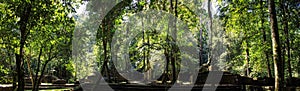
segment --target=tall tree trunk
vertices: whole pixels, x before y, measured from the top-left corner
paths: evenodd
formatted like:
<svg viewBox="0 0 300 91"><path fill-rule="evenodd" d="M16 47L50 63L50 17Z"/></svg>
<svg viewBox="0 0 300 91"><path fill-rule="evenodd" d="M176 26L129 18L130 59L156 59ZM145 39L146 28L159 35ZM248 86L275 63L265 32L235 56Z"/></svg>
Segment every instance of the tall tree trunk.
<svg viewBox="0 0 300 91"><path fill-rule="evenodd" d="M203 34L203 30L201 27L199 30L199 40L198 38L199 44L198 42L199 48L199 67L201 67L204 62L203 62L202 58L203 44L202 45L203 41L202 42L203 38L202 40L203 36L202 38ZM200 14L199 16L199 23L201 23L201 18L202 18ZM194 3L199 4L199 1L197 0L195 0Z"/></svg>
<svg viewBox="0 0 300 91"><path fill-rule="evenodd" d="M148 75L146 71L148 70L148 52L149 48L148 50L149 46L148 48L149 43L146 45L145 46L146 42L146 37L149 37L145 35L147 35L146 31L144 27L144 20L142 17L142 22L143 34L142 39L143 43L142 47L144 47L143 50L143 67L142 68L144 72L144 80L148 80Z"/></svg>
<svg viewBox="0 0 300 91"><path fill-rule="evenodd" d="M16 66L17 72L17 79L16 79L18 83L17 87L17 91L24 91L21 89L24 89L24 84L25 86L24 81L24 73L20 73L24 71L21 70L22 65L21 67L21 62L20 55L19 54L15 54L16 56L16 64L17 68Z"/></svg>
<svg viewBox="0 0 300 91"><path fill-rule="evenodd" d="M150 52L150 44L151 46L150 41L150 34L147 34L147 42L148 46L147 51L147 67L146 71L149 71L145 73L147 74L147 81L149 81L151 76L150 73L151 73L150 68L151 70L150 63L150 58L149 60Z"/></svg>
<svg viewBox="0 0 300 91"><path fill-rule="evenodd" d="M101 73L105 75L107 78L108 76L108 82L110 82L110 74L108 72L108 60L107 53L108 55L107 50L107 42L108 40L107 35L108 37L106 30L107 32L106 25L105 27L107 20L105 17L103 21L102 24L103 22L102 29L102 39L104 54L104 60L103 65L101 69Z"/></svg>
<svg viewBox="0 0 300 91"><path fill-rule="evenodd" d="M177 52L178 54L178 49L174 43L174 46L171 46L174 48L171 48L175 51L172 53L174 53L173 57L174 55L173 65L172 63L173 67L173 82L175 83L177 79L176 63L178 60L177 59L178 55ZM175 0L175 9L174 14L175 12L174 26L174 33L173 31L174 35L174 41L176 44L177 40L177 23L178 13L177 9L178 5L178 0Z"/></svg>
<svg viewBox="0 0 300 91"><path fill-rule="evenodd" d="M170 0L170 9L171 13L175 13L175 17L171 18L173 17L169 18L171 19L170 25L171 25L171 33L174 40L170 40L176 43L177 39L177 25L176 27L177 22L176 24L177 19L176 19L178 16L177 10L178 0L175 0L175 8L173 5L173 0ZM171 44L170 47L171 45L171 57L172 73L172 83L175 83L177 79L176 69L177 53L177 49L175 44ZM172 29L173 29L175 30L172 31Z"/></svg>
<svg viewBox="0 0 300 91"><path fill-rule="evenodd" d="M283 12L284 10L283 14L283 18L282 16L283 22L284 32L286 39L285 43L286 43L285 51L287 52L287 62L289 78L292 78L292 74L291 61L290 56L291 58L290 47L290 39L289 35L288 20L289 16L288 13L288 9L287 9L288 7L285 0L281 0L281 8Z"/></svg>
<svg viewBox="0 0 300 91"><path fill-rule="evenodd" d="M262 25L261 30L263 34L263 45L267 45L268 43L267 44L266 32L264 28L264 12L263 7L264 9L263 5L264 7L263 0L260 0L260 2L261 8L260 6L262 16L261 17L261 27ZM264 54L266 58L265 58L267 63L268 77L271 78L272 78L271 66L269 58L269 53L267 49L265 51L264 49Z"/></svg>
<svg viewBox="0 0 300 91"><path fill-rule="evenodd" d="M166 45L164 49L164 54L166 58L167 62L166 63L166 70L164 71L165 75L163 78L162 84L163 82L165 84L167 80L167 77L169 80L169 65L171 60L170 59L170 55L171 57L170 52L170 51L168 47L170 45L169 40L170 42L169 38L169 34L170 26L168 26L168 29L166 39L166 43L167 47ZM169 23L170 25L170 21L169 19Z"/></svg>
<svg viewBox="0 0 300 91"><path fill-rule="evenodd" d="M275 91L283 91L284 83L284 76L283 72L284 66L282 65L283 63L281 57L280 42L278 28L276 14L275 5L274 0L269 0L268 4L269 6L270 22L271 31L272 35L272 40L273 56L274 63L275 79Z"/></svg>
<svg viewBox="0 0 300 91"><path fill-rule="evenodd" d="M213 23L211 9L211 0L208 0L207 7L208 5L207 9L208 7L209 22L209 32L210 30L209 35L209 45L208 43L209 47L208 60L208 64L212 65L211 66L211 69L209 70L216 70L215 66L216 64L215 63L216 59L215 61L212 53L213 49L212 45L213 46L212 40L213 36L213 31L212 27Z"/></svg>
<svg viewBox="0 0 300 91"><path fill-rule="evenodd" d="M16 56L18 57L16 61L17 70L18 80L18 86L17 84L18 88L17 90L20 91L24 91L24 85L25 87L24 78L24 70L22 65L23 61L23 57L22 59L23 56L22 49L23 51L24 43L19 43L23 46L20 47L20 55Z"/></svg>
<svg viewBox="0 0 300 91"><path fill-rule="evenodd" d="M24 78L24 71L23 62L24 50L25 42L27 38L28 33L27 29L27 25L31 11L31 5L27 3L26 2L26 7L23 9L22 14L24 14L20 17L20 21L19 23L20 27L19 27L21 34L20 44L19 51L19 55L15 57L17 57L16 64L17 68L18 84L18 89L16 90L20 91L24 91L24 85L25 87Z"/></svg>

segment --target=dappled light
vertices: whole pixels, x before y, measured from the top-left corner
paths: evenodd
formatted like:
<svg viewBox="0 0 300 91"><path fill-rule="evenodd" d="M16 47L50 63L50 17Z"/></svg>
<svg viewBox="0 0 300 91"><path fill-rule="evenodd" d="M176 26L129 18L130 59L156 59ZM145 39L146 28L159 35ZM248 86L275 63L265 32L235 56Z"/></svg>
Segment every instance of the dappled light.
<svg viewBox="0 0 300 91"><path fill-rule="evenodd" d="M171 90L196 91L200 90L219 91L296 91L300 90L300 20L300 0L7 0L0 3L0 91L115 91L162 91Z"/></svg>

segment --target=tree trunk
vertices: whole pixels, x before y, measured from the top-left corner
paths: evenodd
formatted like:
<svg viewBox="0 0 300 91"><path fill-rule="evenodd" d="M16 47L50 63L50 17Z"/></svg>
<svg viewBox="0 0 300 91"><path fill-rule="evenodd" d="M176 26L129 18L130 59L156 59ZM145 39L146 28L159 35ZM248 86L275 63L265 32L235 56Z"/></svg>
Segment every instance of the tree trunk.
<svg viewBox="0 0 300 91"><path fill-rule="evenodd" d="M264 28L264 12L263 8L264 4L263 5L263 0L260 0L260 2L261 8L260 6L262 16L261 17L261 27L262 25L261 30L263 34L263 45L267 45L268 43L267 44L266 32ZM265 51L264 49L264 54L266 58L267 65L268 75L269 78L272 78L271 66L269 58L269 53L267 49Z"/></svg>
<svg viewBox="0 0 300 91"><path fill-rule="evenodd" d="M141 71L144 71L144 80L147 80L148 76L146 70L147 72L148 67L147 63L148 65L148 56L145 55L147 55L149 49L147 48L146 50L146 44L145 46L146 42L146 39L145 41L146 35L144 25L144 21L143 17L141 22L142 24L143 34L142 39L143 43L142 47L144 47L142 51L143 51L143 58L142 62L143 60L143 65L142 69L144 69ZM147 53L146 52L147 50Z"/></svg>
<svg viewBox="0 0 300 91"><path fill-rule="evenodd" d="M143 71L147 71L145 70L146 68L146 50L143 50L143 69L142 67ZM142 40L143 42L143 46L142 44L143 48L145 45L144 46L145 40L145 33L144 24L143 20L144 22L143 18L142 20L143 34ZM144 48L144 49L145 49L146 48Z"/></svg>
<svg viewBox="0 0 300 91"><path fill-rule="evenodd" d="M37 78L38 80L38 73L40 69L41 60L42 50L43 46L42 48L41 46L38 58L38 63L35 75L35 78L32 78L34 82L33 83L33 91L37 91L38 88L36 86L39 84Z"/></svg>
<svg viewBox="0 0 300 91"><path fill-rule="evenodd" d="M208 42L209 47L208 60L208 64L212 65L211 66L211 69L209 70L215 70L214 65L215 67L215 62L213 61L215 61L212 54L213 49L212 45L213 47L212 42L212 40L213 36L212 38L213 32L212 25L213 23L211 9L211 0L208 0L208 4L207 2L208 7L206 8L208 8L209 22L209 32L210 30L209 35L209 44Z"/></svg>
<svg viewBox="0 0 300 91"><path fill-rule="evenodd" d="M172 44L171 45L171 57L172 73L172 83L175 83L177 79L176 69L177 53L178 49L177 49L175 44ZM173 36L172 36L174 40L170 40L173 41L175 43L176 43L177 39L177 25L176 27L177 22L176 24L177 19L176 19L178 16L177 8L178 0L175 0L175 7L173 7L173 0L170 0L171 4L171 11L174 11L175 15L175 18L171 18L171 28L174 28L174 31L171 32Z"/></svg>
<svg viewBox="0 0 300 91"><path fill-rule="evenodd" d="M278 28L276 14L275 5L274 0L269 0L268 4L269 6L270 22L271 32L272 36L272 40L273 56L274 63L275 79L275 91L283 91L284 83L283 84L284 78L283 69L284 69L282 64L283 64L281 57L280 42Z"/></svg>
<svg viewBox="0 0 300 91"><path fill-rule="evenodd" d="M38 65L34 81L35 81L34 84L34 86L33 91L38 91L39 89L39 85L41 82L42 77L43 79L44 72L48 63L56 56L51 56L52 51L53 47L51 44L48 55L48 59L46 60L44 65L41 67L43 67L41 71L41 75L39 76L38 77L38 73L40 69L41 59L42 52L43 48L42 50L43 47L41 47L38 60Z"/></svg>
<svg viewBox="0 0 300 91"><path fill-rule="evenodd" d="M24 50L25 42L27 38L27 31L28 33L27 29L27 25L29 18L29 17L31 10L31 6L30 4L26 4L27 7L24 8L22 12L24 14L20 17L20 21L19 23L20 27L19 28L21 33L20 46L19 51L19 55L15 57L17 57L16 64L17 68L18 84L18 89L16 90L20 91L24 91L24 85L25 87L24 78L24 71L23 62Z"/></svg>
<svg viewBox="0 0 300 91"><path fill-rule="evenodd" d="M163 75L162 83L165 84L167 80L167 78L169 78L168 74L169 72L169 61L170 63L169 57L169 53L168 48L164 48L164 54L166 58L166 62L167 60L166 64L166 68L164 72L164 77ZM166 40L167 38L166 42L167 40L167 45L168 43L168 34Z"/></svg>
<svg viewBox="0 0 300 91"><path fill-rule="evenodd" d="M250 71L249 67L250 65L249 64L250 60L249 56L250 58L249 48L249 44L247 40L246 42L246 73L245 71L246 75L246 76L250 77Z"/></svg>
<svg viewBox="0 0 300 91"><path fill-rule="evenodd" d="M203 41L202 42L203 38L202 40L203 36L202 38L203 34L203 30L201 27L199 30L199 36L198 40L199 44L198 42L199 48L199 67L202 67L203 62L204 63L202 59L203 43L202 45ZM200 24L202 20L200 19L202 18L200 14L198 17L199 17L199 22ZM199 4L199 1L195 0L194 3Z"/></svg>
<svg viewBox="0 0 300 91"><path fill-rule="evenodd" d="M22 63L22 56L19 56L24 54L20 53L20 55L16 56L17 58L16 62L17 70L17 76L18 76L17 80L18 84L17 87L17 91L24 91L24 85L25 87L24 79L23 66L21 65ZM20 48L20 51L24 49L22 48Z"/></svg>
<svg viewBox="0 0 300 91"><path fill-rule="evenodd" d="M101 73L107 77L108 77L108 82L110 82L110 74L108 72L109 68L108 70L108 55L107 57L108 53L107 46L108 37L107 33L108 35L107 30L109 29L106 29L106 25L108 20L107 20L105 17L103 21L102 24L103 22L102 27L102 39L104 54L103 53L104 57L104 60L103 65L101 69Z"/></svg>
<svg viewBox="0 0 300 91"><path fill-rule="evenodd" d="M289 78L292 78L292 74L291 61L290 56L291 58L290 47L290 40L289 33L288 24L288 20L286 20L290 17L286 14L288 14L288 10L287 7L288 7L285 0L281 0L281 8L283 12L284 10L283 14L283 18L282 16L283 21L284 33L286 38L286 42L285 40L286 44L285 50L287 53L287 62Z"/></svg>
<svg viewBox="0 0 300 91"><path fill-rule="evenodd" d="M43 66L43 68L42 68L40 77L38 78L36 82L37 82L35 86L35 90L33 91L38 91L39 89L39 83L40 83L42 78L44 74L44 72L48 63L53 59L51 58L47 60Z"/></svg>

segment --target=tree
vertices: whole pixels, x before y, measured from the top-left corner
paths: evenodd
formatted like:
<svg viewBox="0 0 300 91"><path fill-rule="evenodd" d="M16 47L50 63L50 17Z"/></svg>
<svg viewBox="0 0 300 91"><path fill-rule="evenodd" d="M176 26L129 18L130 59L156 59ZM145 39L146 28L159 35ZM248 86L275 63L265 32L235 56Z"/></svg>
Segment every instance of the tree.
<svg viewBox="0 0 300 91"><path fill-rule="evenodd" d="M284 80L284 69L283 71L284 67L283 62L281 58L281 49L280 51L281 47L280 42L278 29L278 25L276 15L275 5L274 0L269 0L268 4L269 6L270 22L271 32L272 36L272 40L273 56L274 65L275 77L275 91L283 91L284 83L283 84Z"/></svg>
<svg viewBox="0 0 300 91"><path fill-rule="evenodd" d="M227 65L229 66L231 72L237 73L243 75L244 71L240 71L242 67L245 72L248 68L250 70L249 75L251 77L272 77L272 63L269 59L270 54L271 46L271 42L269 38L270 34L268 30L269 22L265 22L268 18L265 13L267 12L266 7L265 1L256 2L254 1L225 1L221 6L221 13L220 17L222 18L226 32L228 41L228 53L229 53ZM250 54L249 58L247 58L246 54ZM247 59L253 60L247 62Z"/></svg>
<svg viewBox="0 0 300 91"><path fill-rule="evenodd" d="M19 45L13 49L15 49L14 55L15 53L16 61L16 68L18 79L18 91L23 91L25 83L24 82L25 69L24 68L24 62L27 60L27 62L30 61L31 57L27 57L28 61L26 58L26 54L31 52L28 52L32 49L27 47L33 43L30 42L35 41L42 41L47 44L45 41L50 41L52 36L52 38L59 35L54 33L56 32L51 30L61 30L59 29L62 25L62 21L67 22L71 24L70 26L72 27L71 18L70 20L67 13L72 12L72 6L66 2L61 2L52 0L42 1L26 1L16 0L14 1L8 1L0 2L6 4L6 6L5 11L11 11L3 14L10 17L4 17L8 19L7 20L11 21L15 21L15 24L14 22L5 24L9 25L14 27L9 29L13 30L17 30L19 34L18 41L20 42L16 44ZM33 47L41 51L35 54L43 54L43 51L42 51L44 47L50 49L52 48L49 46L43 46L33 45ZM35 35L35 33L40 32L42 31L49 38L51 38L47 40L43 40L43 35ZM38 66L36 73L36 76L38 76L39 68ZM35 80L32 82L38 82L37 78L32 80ZM15 40L11 41L12 40L7 40L9 41L14 42ZM68 29L72 30L73 29L67 28L64 29ZM14 19L16 18L14 17L18 18L20 19ZM40 60L38 60L39 62L40 64ZM48 57L51 58L52 60L52 57ZM43 76L43 71L42 74Z"/></svg>
<svg viewBox="0 0 300 91"><path fill-rule="evenodd" d="M215 63L216 60L214 58L212 51L213 51L212 48L213 48L212 45L213 31L214 33L212 26L213 28L213 20L211 10L211 0L208 0L207 5L208 7L207 8L209 19L209 28L208 26L209 32L209 46L208 44L209 48L208 59L208 65L209 63L212 67L211 71L212 70L216 70L215 67L216 63L215 65L216 61Z"/></svg>
<svg viewBox="0 0 300 91"><path fill-rule="evenodd" d="M261 31L263 35L263 44L266 45L268 44L267 39L266 30L265 32L264 23L265 23L264 18L265 16L264 11L264 7L265 5L263 0L260 0L260 4L261 18ZM267 63L268 77L272 78L271 67L270 65L269 54L268 50L264 50L263 53L264 51L266 61Z"/></svg>
<svg viewBox="0 0 300 91"><path fill-rule="evenodd" d="M288 25L289 13L287 0L281 0L281 2L280 6L282 10L282 23L284 32L285 40L286 38L285 43L285 50L287 53L287 64L288 72L288 76L291 80L292 76L292 72L291 63L291 57L290 42L289 30L288 26L289 27Z"/></svg>
<svg viewBox="0 0 300 91"><path fill-rule="evenodd" d="M98 42L102 47L103 48L99 49L100 52L102 57L99 62L104 64L99 66L101 66L101 72L104 76L108 76L108 80L110 77L109 71L111 71L114 69L112 65L111 68L107 65L111 61L110 46L109 46L112 40L113 35L117 29L113 27L122 24L124 20L124 16L130 17L130 15L134 14L141 11L146 10L152 9L159 10L163 10L173 15L178 16L178 20L180 19L188 23L188 27L194 28L198 27L196 23L197 19L198 18L193 18L196 14L190 10L185 5L181 4L180 4L178 0L177 3L173 1L172 5L174 5L175 3L175 7L172 6L172 9L166 8L167 6L171 6L171 3L167 3L167 1L163 1L155 0L149 2L149 3L145 0L141 0L130 5L131 1L122 1L113 7L103 19L100 24L97 36ZM135 64L134 62L141 61L138 57L141 57L146 60L142 60L142 66L140 65L134 65L137 66L135 70L144 70L148 69L147 65L150 65L147 63L149 63L147 58L149 51L156 50L151 48L154 46L148 45L143 45L142 47L146 49L143 52L135 53L137 49L133 48L132 49L132 55L131 55L134 60L132 60L132 63ZM171 47L175 45L171 43L168 45L164 46L167 51L166 52L169 62L167 62L168 66L172 67L171 72L167 72L170 70L166 70L166 74L167 73L173 74L174 81L175 79L177 74L174 72L178 72L178 62L175 56L178 53L175 47ZM145 32L143 41L148 43L145 44L151 44L153 43L155 39L152 39L152 35L147 35L149 34ZM170 42L174 42L174 39L168 38L170 37L163 36L163 38L169 39ZM136 39L137 42L133 42L134 45L139 43L142 37ZM91 1L90 4L96 4ZM147 31L155 31L153 30L144 30ZM91 12L95 12L92 8ZM123 32L127 32L129 30L127 30ZM142 53L144 56L140 55ZM187 12L189 13L184 13ZM149 42L148 40L149 37ZM144 47L147 46L149 47ZM171 54L173 53L174 55Z"/></svg>

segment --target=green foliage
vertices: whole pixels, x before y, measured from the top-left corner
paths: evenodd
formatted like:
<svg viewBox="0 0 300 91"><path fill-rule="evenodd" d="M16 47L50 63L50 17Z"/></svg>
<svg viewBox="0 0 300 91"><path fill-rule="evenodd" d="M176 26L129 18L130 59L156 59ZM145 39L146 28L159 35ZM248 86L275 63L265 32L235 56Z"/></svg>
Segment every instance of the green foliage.
<svg viewBox="0 0 300 91"><path fill-rule="evenodd" d="M131 21L126 18L136 15L135 14L149 10L153 10L162 11L163 13L167 13L173 16L179 20L177 21L182 21L187 24L187 27L193 35L193 37L199 39L199 29L203 28L203 40L204 40L202 45L206 45L207 35L207 30L206 26L200 24L199 16L188 6L183 4L180 0L178 2L177 8L177 12L174 10L170 10L170 1L150 0L152 1L142 0L137 2L125 1L120 2L110 10L104 18L99 25L99 28L96 35L97 39L97 46L98 46L96 50L98 50L97 55L98 66L101 70L105 65L109 65L109 69L114 69L111 59L112 55L111 54L111 43L113 36L116 31L120 31L125 32L129 30L120 29L116 26L125 26L123 22ZM156 63L163 59L156 59L159 61L155 61L155 55L149 55L154 53L167 56L163 53L167 51L172 51L174 55L168 54L172 56L179 55L179 53L172 50L176 50L173 44L168 44L166 39L168 34L167 32L163 32L158 34L155 33L156 29L146 29L144 34L140 33L136 36L134 38L130 43L130 47L129 52L131 61L131 65L137 70L141 72L149 69L149 64L146 64L147 58L149 58L148 61L151 61L150 64L156 62ZM144 26L138 26L139 28L151 26L151 27L155 26L164 27L159 30L168 30L168 19L163 19L152 25L146 22ZM93 4L97 2L91 1L87 7L89 11L89 15L94 16L93 13L98 11L90 8L94 8ZM206 56L202 58L207 61L207 55L205 51L207 50L207 46L204 46L203 56ZM178 29L178 36L182 36L185 31ZM100 17L89 17L86 21L98 19ZM179 61L176 62L176 68L179 68ZM150 42L150 44L144 43L148 41ZM127 69L127 67L120 67L124 69ZM205 16L204 12L200 15ZM109 63L104 64L106 60ZM90 26L86 23L87 25L82 26ZM166 66L165 64L160 66ZM186 45L191 45L190 43ZM159 63L164 63L163 61ZM175 5L175 2L172 3ZM126 63L122 62L118 62L121 63Z"/></svg>
<svg viewBox="0 0 300 91"><path fill-rule="evenodd" d="M197 45L203 47L202 56L202 60L207 63L209 52L220 46L208 44L210 31L207 25L208 17L206 10L201 7L203 0L201 0L196 4L182 0L178 0L175 8L175 0L171 3L169 0L138 0L136 3L131 0L122 0L115 6L110 6L111 10L105 15L95 13L102 7L93 4L100 0L86 1L87 4L88 16L84 14L77 16L82 18L72 17L71 14L74 14L74 7L79 5L79 0L73 1L65 0L61 1L53 0L34 1L26 0L9 0L5 1L0 1L0 69L0 83L7 83L13 81L9 77L14 76L16 59L16 54L20 54L21 39L25 40L23 61L25 71L25 75L30 75L30 72L41 74L41 71L45 65L45 74L50 74L50 70L57 70L54 74L73 82L77 79L73 77L78 75L75 71L83 68L79 72L91 73L94 69L87 69L92 66L101 71L106 64L109 69L113 69L111 49L111 44L115 31L126 32L117 26L123 26L128 20L127 18L135 15L135 14L149 10L155 10L167 13L186 24L178 25L187 27L195 39L199 39ZM226 69L233 73L244 75L246 68L251 69L250 77L263 77L268 76L268 67L267 60L270 60L271 73L273 71L271 36L269 25L267 3L263 0L262 5L258 1L252 0L219 0L219 13L214 17L220 17L221 21L217 21L217 19L213 19L215 26L222 25L226 34L226 59ZM153 63L164 64L159 66L160 68L167 65L171 69L172 67L164 63L159 55L168 56L172 61L176 60L176 70L178 70L180 65L180 52L175 44L171 44L177 39L172 39L169 32L157 33L156 29L145 29L143 33L140 33L131 40L129 50L131 65L137 70L141 72L154 68ZM286 39L290 39L291 57L290 57L293 76L300 76L299 46L300 42L299 16L299 2L290 0L286 0L285 4L277 3L278 6L283 5L288 5L287 12L280 7L277 9L279 26L280 40L282 47L282 52L286 53ZM169 19L163 19L152 26L164 27L160 30L169 30L168 25ZM182 36L186 31L180 28L176 30L178 36ZM289 36L286 36L284 29L284 22L287 22ZM88 60L88 64L78 65L80 61L71 62L75 60ZM213 39L214 43L219 39L224 38L216 33ZM281 54L285 61L288 59L287 54ZM246 55L250 58L249 66L247 66ZM212 28L218 32L223 31L223 29ZM72 59L72 50L74 54L77 58ZM72 45L72 41L82 45ZM75 23L79 30L74 31ZM75 46L83 49L70 49ZM144 26L150 27L146 20ZM249 55L245 52L249 48ZM109 0L100 2L105 3L109 2ZM182 2L189 3L191 5L186 5ZM288 17L283 17L285 12ZM183 43L190 46L193 44ZM203 31L201 36L199 30ZM100 17L103 20L96 20ZM174 6L171 10L171 4ZM21 34L26 37L20 37ZM185 57L190 55L181 55ZM194 60L195 64L198 61ZM285 64L286 68L289 65ZM288 72L285 75L287 78ZM180 67L184 69L187 67Z"/></svg>
<svg viewBox="0 0 300 91"><path fill-rule="evenodd" d="M6 68L2 65L0 65L0 83L11 83L12 82L12 78L8 76L10 73L10 69L8 68Z"/></svg>
<svg viewBox="0 0 300 91"><path fill-rule="evenodd" d="M0 21L1 24L0 29L0 34L1 38L0 45L1 55L1 64L8 64L2 71L2 67L0 71L3 72L4 77L12 77L17 75L11 73L15 72L15 54L19 54L20 44L20 40L25 40L24 51L23 57L24 61L20 68L24 68L25 74L26 76L35 75L36 72L40 76L45 65L44 74L50 74L48 71L55 67L54 63L49 61L63 60L64 61L70 61L71 53L71 44L73 32L75 25L74 18L69 15L73 12L73 8L70 2L64 1L51 0L37 1L33 1L25 0L27 1L15 0L10 0L8 1L0 1L0 8L1 6L0 13L1 14ZM71 73L75 71L69 67L71 66L66 66L66 69L61 69ZM21 33L22 32L25 37L21 37ZM72 78L72 75L68 76Z"/></svg>
<svg viewBox="0 0 300 91"><path fill-rule="evenodd" d="M247 47L246 44L249 43L250 59L250 66L251 72L250 77L263 77L267 76L267 61L265 53L266 51L269 56L271 67L271 71L273 72L272 65L273 67L271 48L272 47L271 42L271 35L269 25L268 11L267 2L263 1L262 4L258 1L237 0L231 1L226 1L220 0L221 4L220 11L221 11L220 16L222 18L225 29L227 34L228 40L228 52L229 50L228 66L230 66L230 71L235 72L240 74L244 74L246 65L245 67L246 60L245 56L246 54L245 52ZM288 8L289 12L289 28L290 28L289 35L300 35L291 31L296 31L300 29L294 26L298 24L291 24L299 22L294 19L299 16L294 12L290 12L299 7L295 6L295 4L291 4L295 1L286 1L290 7ZM281 45L285 46L285 41L287 37L284 34L283 28L282 13L282 9L278 9L279 14L276 15L279 17L278 23L279 21L280 41ZM266 40L264 43L264 35L262 31L265 31ZM291 59L294 66L297 60ZM287 57L286 53L280 56ZM290 40L295 42L296 38ZM286 77L288 74L288 72L285 72ZM299 58L295 54L294 57ZM297 68L293 68L293 70L297 70ZM283 3L278 3L279 6ZM293 44L291 47L295 47ZM297 50L291 50L294 51L299 51ZM285 50L284 48L281 50ZM264 21L264 23L261 22ZM287 67L287 62L286 65Z"/></svg>

